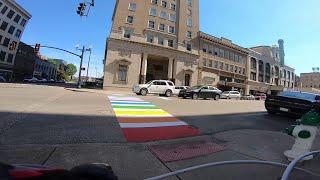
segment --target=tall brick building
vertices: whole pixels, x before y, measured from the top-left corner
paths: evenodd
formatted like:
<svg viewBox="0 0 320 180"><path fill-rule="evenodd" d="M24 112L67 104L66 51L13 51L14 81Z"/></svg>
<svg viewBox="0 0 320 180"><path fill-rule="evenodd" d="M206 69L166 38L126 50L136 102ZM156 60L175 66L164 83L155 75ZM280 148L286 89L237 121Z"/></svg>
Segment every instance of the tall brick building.
<svg viewBox="0 0 320 180"><path fill-rule="evenodd" d="M280 58L280 54L284 54L283 47L272 49L270 50L276 50L279 55L276 59L270 53L268 48L261 48L257 47L249 49L240 46L225 38L218 38L208 34L199 31L199 0L117 0L112 18L113 23L110 35L107 41L106 48L104 71L104 90L111 87L130 88L135 84L142 83L156 79L168 79L173 81L177 85L184 85L189 86L206 84L216 86L223 90L230 90L234 89L238 90L244 94L248 94L253 90L265 92L260 86L264 86L267 88L276 88L284 82L283 86L290 87L294 81L293 76L294 69L284 65L284 58ZM265 75L260 76L259 72L263 70L262 67L257 70L258 66L251 66L251 59L262 60L262 56L273 60L277 66L273 67L264 66L267 71ZM251 78L253 70L256 75ZM265 50L267 55L262 54Z"/></svg>

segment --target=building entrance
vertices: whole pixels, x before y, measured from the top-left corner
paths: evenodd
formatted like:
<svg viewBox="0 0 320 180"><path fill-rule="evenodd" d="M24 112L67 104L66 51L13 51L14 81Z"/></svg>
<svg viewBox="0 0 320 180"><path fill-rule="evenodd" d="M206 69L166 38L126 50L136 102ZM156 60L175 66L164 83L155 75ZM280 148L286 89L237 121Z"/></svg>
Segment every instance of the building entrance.
<svg viewBox="0 0 320 180"><path fill-rule="evenodd" d="M170 59L161 57L155 56L148 56L147 70L146 77L146 82L148 82L152 80L167 80L168 78L168 66L169 60Z"/></svg>

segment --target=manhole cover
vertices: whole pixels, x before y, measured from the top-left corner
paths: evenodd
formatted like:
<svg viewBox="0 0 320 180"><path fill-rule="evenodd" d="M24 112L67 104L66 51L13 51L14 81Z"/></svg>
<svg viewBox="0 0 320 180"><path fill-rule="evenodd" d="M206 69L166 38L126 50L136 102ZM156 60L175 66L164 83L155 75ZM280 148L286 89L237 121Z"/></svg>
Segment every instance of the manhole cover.
<svg viewBox="0 0 320 180"><path fill-rule="evenodd" d="M222 151L226 148L225 147L212 142L213 141L207 140L209 141L200 141L181 143L177 144L155 145L149 147L152 152L156 156L163 162L170 162L182 160L189 159L205 155L208 155L217 152Z"/></svg>

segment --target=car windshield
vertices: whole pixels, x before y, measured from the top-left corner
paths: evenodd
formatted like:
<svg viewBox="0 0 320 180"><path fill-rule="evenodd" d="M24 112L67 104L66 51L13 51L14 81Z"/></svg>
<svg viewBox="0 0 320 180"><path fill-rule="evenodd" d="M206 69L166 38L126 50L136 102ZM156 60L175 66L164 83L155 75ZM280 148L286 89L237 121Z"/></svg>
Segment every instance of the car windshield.
<svg viewBox="0 0 320 180"><path fill-rule="evenodd" d="M189 89L193 90L200 89L202 86L194 86Z"/></svg>
<svg viewBox="0 0 320 180"><path fill-rule="evenodd" d="M315 101L317 95L315 94L303 92L296 92L286 91L281 93L280 92L280 96L292 98L294 98L306 100Z"/></svg>

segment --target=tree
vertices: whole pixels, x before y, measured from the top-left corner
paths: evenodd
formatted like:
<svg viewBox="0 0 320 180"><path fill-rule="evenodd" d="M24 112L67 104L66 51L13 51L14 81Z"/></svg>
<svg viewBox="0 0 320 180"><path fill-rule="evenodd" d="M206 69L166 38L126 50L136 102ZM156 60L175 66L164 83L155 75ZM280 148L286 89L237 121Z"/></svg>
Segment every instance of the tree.
<svg viewBox="0 0 320 180"><path fill-rule="evenodd" d="M69 77L70 75L71 80L72 78L72 76L76 74L77 70L77 67L73 64L68 64L67 66L66 73Z"/></svg>

